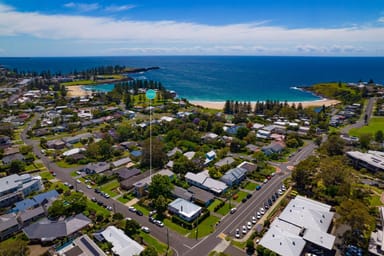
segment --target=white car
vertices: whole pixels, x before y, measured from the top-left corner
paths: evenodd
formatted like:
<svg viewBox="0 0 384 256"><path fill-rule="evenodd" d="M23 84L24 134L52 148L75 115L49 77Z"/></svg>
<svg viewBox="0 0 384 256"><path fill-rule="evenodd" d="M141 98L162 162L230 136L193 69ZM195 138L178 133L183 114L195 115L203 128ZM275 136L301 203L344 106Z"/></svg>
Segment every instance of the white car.
<svg viewBox="0 0 384 256"><path fill-rule="evenodd" d="M88 190L89 189L92 189L92 186L91 185L87 185Z"/></svg>
<svg viewBox="0 0 384 256"><path fill-rule="evenodd" d="M136 209L132 206L130 206L128 207L129 211L134 212L136 212Z"/></svg>
<svg viewBox="0 0 384 256"><path fill-rule="evenodd" d="M281 188L282 191L285 191L286 189L285 185L282 185Z"/></svg>
<svg viewBox="0 0 384 256"><path fill-rule="evenodd" d="M283 193L283 192L280 188L278 191L279 196L280 195L284 194Z"/></svg>
<svg viewBox="0 0 384 256"><path fill-rule="evenodd" d="M252 223L251 222L247 222L247 227L249 231L252 227Z"/></svg>
<svg viewBox="0 0 384 256"><path fill-rule="evenodd" d="M264 208L261 207L260 210L260 214L263 215L265 214L265 212Z"/></svg>
<svg viewBox="0 0 384 256"><path fill-rule="evenodd" d="M144 226L142 226L141 230L146 233L150 233L150 229L148 227Z"/></svg>
<svg viewBox="0 0 384 256"><path fill-rule="evenodd" d="M81 182L78 178L76 181L79 185Z"/></svg>
<svg viewBox="0 0 384 256"><path fill-rule="evenodd" d="M255 224L257 223L257 220L255 216L252 216L252 223Z"/></svg>
<svg viewBox="0 0 384 256"><path fill-rule="evenodd" d="M260 219L261 217L260 211L259 213L258 211L256 215L257 219Z"/></svg>
<svg viewBox="0 0 384 256"><path fill-rule="evenodd" d="M244 224L244 226L242 226L242 233L245 234L248 232L247 228Z"/></svg>
<svg viewBox="0 0 384 256"><path fill-rule="evenodd" d="M238 229L236 229L235 233L235 237L238 238L240 238L240 230Z"/></svg>
<svg viewBox="0 0 384 256"><path fill-rule="evenodd" d="M232 208L230 211L231 214L235 213L237 209L238 208Z"/></svg>

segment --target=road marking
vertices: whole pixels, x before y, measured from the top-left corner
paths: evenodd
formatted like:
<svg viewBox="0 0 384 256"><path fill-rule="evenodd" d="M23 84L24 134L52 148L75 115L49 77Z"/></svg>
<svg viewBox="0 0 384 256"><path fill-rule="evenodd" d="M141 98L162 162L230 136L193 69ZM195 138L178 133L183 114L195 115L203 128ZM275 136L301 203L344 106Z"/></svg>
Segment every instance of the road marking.
<svg viewBox="0 0 384 256"><path fill-rule="evenodd" d="M223 239L224 241L227 236L226 234L222 233L220 233L217 237Z"/></svg>

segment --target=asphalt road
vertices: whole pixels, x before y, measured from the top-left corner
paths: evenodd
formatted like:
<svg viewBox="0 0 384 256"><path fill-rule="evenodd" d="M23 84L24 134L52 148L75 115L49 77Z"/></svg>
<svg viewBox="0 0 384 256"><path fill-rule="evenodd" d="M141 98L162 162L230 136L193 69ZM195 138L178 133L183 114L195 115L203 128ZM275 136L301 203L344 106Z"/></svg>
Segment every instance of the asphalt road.
<svg viewBox="0 0 384 256"><path fill-rule="evenodd" d="M270 181L263 185L262 189L254 192L252 197L245 202L240 204L236 213L225 216L212 234L202 239L195 240L182 236L175 232L164 227L159 227L149 222L147 216L139 216L129 211L127 206L113 199L107 199L95 193L93 189L88 189L84 183L78 184L70 174L73 170L80 170L82 166L74 168L60 168L47 157L41 153L39 146L39 140L33 140L27 139L26 133L29 128L33 126L40 115L36 114L26 129L22 132L21 137L26 144L33 146L33 151L41 160L48 169L55 172L57 179L74 185L77 190L82 190L84 194L90 198L94 197L98 200L103 202L105 205L112 206L113 211L122 213L125 217L129 217L136 220L143 226L149 227L152 235L162 242L167 244L167 232L168 234L170 246L176 256L187 255L193 256L198 255L208 255L223 239L218 237L222 233L233 236L235 230L251 220L251 216L255 216L260 207L262 207L269 197L279 189L284 179L290 175L289 167L293 166L313 153L315 145L312 141L294 155L287 163L272 163L281 170ZM236 255L243 253L235 248L228 246L227 251L236 251Z"/></svg>
<svg viewBox="0 0 384 256"><path fill-rule="evenodd" d="M376 98L372 97L373 98L369 98L367 105L364 112L356 123L349 125L345 127L340 131L343 133L347 133L353 128L360 128L364 126L365 125L365 121L364 119L366 114L368 116L368 122L372 115L374 106L376 101Z"/></svg>

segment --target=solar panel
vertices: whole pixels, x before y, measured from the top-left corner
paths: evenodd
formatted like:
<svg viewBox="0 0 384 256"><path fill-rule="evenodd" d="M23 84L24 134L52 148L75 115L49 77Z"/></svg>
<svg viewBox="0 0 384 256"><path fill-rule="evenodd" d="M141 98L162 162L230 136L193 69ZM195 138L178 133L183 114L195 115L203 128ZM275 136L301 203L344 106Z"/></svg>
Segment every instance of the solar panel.
<svg viewBox="0 0 384 256"><path fill-rule="evenodd" d="M88 240L83 237L80 240L84 245L94 256L100 256L100 253L90 244Z"/></svg>

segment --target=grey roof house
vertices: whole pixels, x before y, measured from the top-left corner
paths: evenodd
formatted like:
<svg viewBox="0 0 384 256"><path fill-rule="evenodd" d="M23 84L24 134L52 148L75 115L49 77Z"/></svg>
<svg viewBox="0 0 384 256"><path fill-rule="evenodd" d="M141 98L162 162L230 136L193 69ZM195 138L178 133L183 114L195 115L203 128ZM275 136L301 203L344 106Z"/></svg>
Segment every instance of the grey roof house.
<svg viewBox="0 0 384 256"><path fill-rule="evenodd" d="M106 162L99 162L97 163L90 163L86 165L83 169L87 174L92 174L101 173L106 171L110 169L110 164Z"/></svg>

